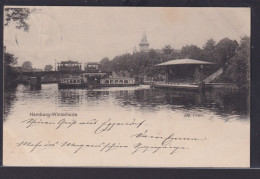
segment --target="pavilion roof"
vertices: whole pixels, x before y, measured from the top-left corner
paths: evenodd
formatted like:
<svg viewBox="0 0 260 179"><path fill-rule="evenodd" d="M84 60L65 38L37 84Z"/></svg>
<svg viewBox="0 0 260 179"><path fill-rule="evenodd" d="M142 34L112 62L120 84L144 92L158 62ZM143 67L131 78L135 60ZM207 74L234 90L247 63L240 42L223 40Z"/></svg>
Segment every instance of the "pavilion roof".
<svg viewBox="0 0 260 179"><path fill-rule="evenodd" d="M210 62L197 60L191 59L175 59L177 60L172 60L162 63L155 65L156 66L163 66L178 65L207 65L205 64L209 65L213 65L215 63Z"/></svg>

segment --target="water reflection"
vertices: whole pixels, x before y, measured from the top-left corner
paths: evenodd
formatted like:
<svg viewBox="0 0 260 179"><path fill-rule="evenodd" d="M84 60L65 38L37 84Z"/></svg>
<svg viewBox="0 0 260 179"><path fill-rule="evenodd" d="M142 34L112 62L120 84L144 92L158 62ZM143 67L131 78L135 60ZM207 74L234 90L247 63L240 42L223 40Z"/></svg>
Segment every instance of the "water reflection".
<svg viewBox="0 0 260 179"><path fill-rule="evenodd" d="M7 89L5 93L4 91L4 100L3 113L4 111L3 120L5 121L7 117L7 115L11 114L13 112L11 111L14 103L17 99L16 95L17 87L18 86L11 88L9 88Z"/></svg>
<svg viewBox="0 0 260 179"><path fill-rule="evenodd" d="M175 111L176 109L185 111L194 109L192 110L202 111L206 109L214 112L218 115L226 116L231 115L239 115L242 117L248 116L248 112L249 102L248 95L242 92L235 91L217 90L208 91L204 93L194 92L187 92L159 89L143 89L145 90L126 91L120 92L116 92L116 99L122 103L119 105L125 106L129 105L134 106L140 105L139 106L144 109L150 109L155 111L161 107L170 108Z"/></svg>
<svg viewBox="0 0 260 179"><path fill-rule="evenodd" d="M4 116L12 115L12 111L18 110L19 105L26 106L35 105L42 109L49 108L54 111L59 110L70 111L82 111L90 109L98 113L103 112L109 112L109 108L115 107L148 112L153 113L159 112L163 110L175 111L183 113L192 110L203 112L212 112L216 115L222 116L224 120L229 119L226 117L236 116L236 119L248 117L249 97L245 93L220 90L206 91L205 93L176 91L160 89L150 89L148 86L120 88L106 88L93 90L71 89L58 90L57 84L44 84L40 90L30 90L30 86L19 85L16 89L5 91L4 100Z"/></svg>
<svg viewBox="0 0 260 179"><path fill-rule="evenodd" d="M64 91L60 91L58 94L59 103L62 104L68 104L73 105L79 103L80 103L80 95L79 91L75 91L74 89L74 91L70 90L71 91L62 90Z"/></svg>
<svg viewBox="0 0 260 179"><path fill-rule="evenodd" d="M65 106L82 106L86 105L87 107L90 103L94 103L99 104L100 101L104 101L108 97L109 93L108 91L93 91L83 90L69 89L65 89L63 90L59 90L58 93L58 104L60 107Z"/></svg>

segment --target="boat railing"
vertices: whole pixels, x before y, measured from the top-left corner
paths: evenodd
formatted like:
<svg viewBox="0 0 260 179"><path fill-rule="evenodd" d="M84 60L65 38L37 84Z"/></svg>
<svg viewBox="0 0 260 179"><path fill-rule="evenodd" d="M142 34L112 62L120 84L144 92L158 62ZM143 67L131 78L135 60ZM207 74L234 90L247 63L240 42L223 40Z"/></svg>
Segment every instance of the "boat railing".
<svg viewBox="0 0 260 179"><path fill-rule="evenodd" d="M111 78L101 79L100 82L102 84L135 84L135 79L133 78L117 77L119 78Z"/></svg>

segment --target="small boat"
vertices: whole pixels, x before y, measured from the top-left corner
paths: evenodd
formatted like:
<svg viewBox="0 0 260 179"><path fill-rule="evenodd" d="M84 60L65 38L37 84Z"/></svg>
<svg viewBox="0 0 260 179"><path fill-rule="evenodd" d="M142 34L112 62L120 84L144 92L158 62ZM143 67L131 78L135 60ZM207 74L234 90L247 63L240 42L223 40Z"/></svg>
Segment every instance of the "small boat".
<svg viewBox="0 0 260 179"><path fill-rule="evenodd" d="M70 88L90 88L109 87L122 87L133 86L137 86L139 85L138 81L134 78L120 77L110 77L105 73L84 73L78 76L63 78L61 78L61 80L58 84L59 89Z"/></svg>
<svg viewBox="0 0 260 179"><path fill-rule="evenodd" d="M136 86L140 85L136 82L135 78L119 77L108 77L110 78L101 79L100 82L100 86L103 87L123 87L132 86Z"/></svg>
<svg viewBox="0 0 260 179"><path fill-rule="evenodd" d="M77 88L88 87L87 83L84 83L83 79L79 77L69 77L65 78L61 78L60 82L58 84L59 89L68 88Z"/></svg>

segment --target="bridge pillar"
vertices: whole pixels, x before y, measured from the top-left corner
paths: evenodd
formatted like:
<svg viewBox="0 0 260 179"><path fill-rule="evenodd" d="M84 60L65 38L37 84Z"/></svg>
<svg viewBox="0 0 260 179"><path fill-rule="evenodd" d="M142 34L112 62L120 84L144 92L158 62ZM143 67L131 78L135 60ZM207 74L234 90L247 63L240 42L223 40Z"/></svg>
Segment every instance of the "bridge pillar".
<svg viewBox="0 0 260 179"><path fill-rule="evenodd" d="M30 82L29 80L30 84L30 89L33 90L40 90L41 88L41 76L36 76L38 77L30 77Z"/></svg>

